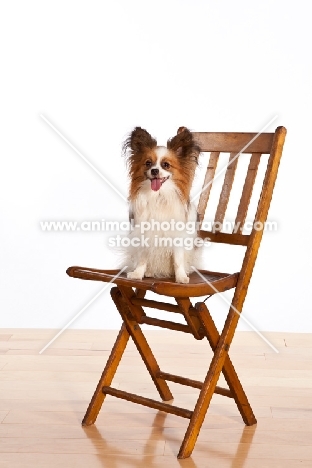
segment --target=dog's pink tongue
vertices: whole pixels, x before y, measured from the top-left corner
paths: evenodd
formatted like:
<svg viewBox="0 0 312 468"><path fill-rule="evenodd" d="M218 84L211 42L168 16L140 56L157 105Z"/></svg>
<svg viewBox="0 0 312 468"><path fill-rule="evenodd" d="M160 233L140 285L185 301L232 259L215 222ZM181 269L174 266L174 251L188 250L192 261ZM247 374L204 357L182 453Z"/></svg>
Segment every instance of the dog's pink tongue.
<svg viewBox="0 0 312 468"><path fill-rule="evenodd" d="M153 179L151 179L151 186L152 190L157 191L160 189L161 185L161 179L155 178Z"/></svg>

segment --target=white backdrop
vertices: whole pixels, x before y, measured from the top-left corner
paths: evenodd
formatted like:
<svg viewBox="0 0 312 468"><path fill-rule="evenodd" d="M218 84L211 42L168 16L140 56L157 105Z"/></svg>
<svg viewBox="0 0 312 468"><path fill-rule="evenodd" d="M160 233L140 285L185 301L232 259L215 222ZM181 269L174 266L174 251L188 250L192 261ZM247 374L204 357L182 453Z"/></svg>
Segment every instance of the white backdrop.
<svg viewBox="0 0 312 468"><path fill-rule="evenodd" d="M87 304L102 287L102 283L74 280L64 273L70 264L106 268L114 266L116 254L108 249L104 232L41 232L40 220L104 220L127 219L127 205L39 115L45 116L122 194L127 195L127 174L121 154L121 142L134 126L144 127L163 144L182 124L196 131L259 131L276 115L276 120L266 129L271 132L280 124L289 129L269 217L279 223L277 232L265 234L244 309L245 316L260 330L312 332L312 314L309 296L311 281L310 153L307 142L310 135L311 113L311 35L309 3L305 1L247 1L171 0L150 2L134 0L106 1L11 1L0 4L1 74L1 308L0 327L61 328ZM117 328L120 322L106 290L73 324L77 328ZM221 299L211 302L215 317L223 318L226 309ZM211 257L232 258L228 252L220 253L214 250Z"/></svg>

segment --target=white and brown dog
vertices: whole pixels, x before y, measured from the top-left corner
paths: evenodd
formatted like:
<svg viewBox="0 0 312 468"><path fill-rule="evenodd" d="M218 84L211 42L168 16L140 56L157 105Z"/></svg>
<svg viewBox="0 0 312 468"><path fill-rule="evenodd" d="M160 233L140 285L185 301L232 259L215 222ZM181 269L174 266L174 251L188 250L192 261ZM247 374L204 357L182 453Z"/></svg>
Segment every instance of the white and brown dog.
<svg viewBox="0 0 312 468"><path fill-rule="evenodd" d="M157 145L156 140L144 129L136 127L131 133L124 144L124 152L127 158L130 177L130 191L129 195L130 209L130 216L133 220L134 229L130 235L132 239L140 239L144 233L144 240L140 245L128 247L127 252L128 278L139 279L145 277L168 277L175 276L176 283L189 283L190 267L194 258L194 245L190 248L189 238L195 239L197 233L195 228L197 219L196 207L190 202L190 192L198 160L200 149L194 140L192 133L186 127L180 127L176 136L168 140L167 147ZM194 229L186 229L192 223Z"/></svg>

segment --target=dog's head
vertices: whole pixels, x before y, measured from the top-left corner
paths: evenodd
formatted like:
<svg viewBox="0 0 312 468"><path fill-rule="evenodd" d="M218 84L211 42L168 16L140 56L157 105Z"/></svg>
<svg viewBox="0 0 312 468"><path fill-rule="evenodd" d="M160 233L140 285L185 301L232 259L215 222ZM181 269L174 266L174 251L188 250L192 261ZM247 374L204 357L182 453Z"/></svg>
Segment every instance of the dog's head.
<svg viewBox="0 0 312 468"><path fill-rule="evenodd" d="M126 155L128 164L131 181L129 198L133 200L141 189L151 190L155 193L162 193L170 189L175 189L184 201L188 201L191 187L200 151L199 147L194 140L192 133L186 127L180 127L176 136L168 140L167 147L161 146L157 146L157 141L145 130L137 126L131 133L125 142L123 148Z"/></svg>

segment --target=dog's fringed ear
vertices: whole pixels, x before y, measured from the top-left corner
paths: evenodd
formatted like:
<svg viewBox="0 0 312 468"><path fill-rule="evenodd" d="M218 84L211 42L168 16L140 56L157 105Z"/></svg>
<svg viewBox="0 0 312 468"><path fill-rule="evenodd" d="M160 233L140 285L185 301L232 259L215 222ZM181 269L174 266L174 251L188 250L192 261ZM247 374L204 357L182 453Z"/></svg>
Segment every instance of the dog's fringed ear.
<svg viewBox="0 0 312 468"><path fill-rule="evenodd" d="M146 130L139 127L135 127L126 140L123 145L123 153L126 155L130 149L132 157L142 153L146 149L152 149L157 146L157 142Z"/></svg>
<svg viewBox="0 0 312 468"><path fill-rule="evenodd" d="M179 127L178 132L177 130L177 135L167 141L167 148L173 151L175 151L178 156L183 158L190 157L194 157L195 160L198 161L198 157L201 151L199 145L195 141L193 136L189 129L185 127Z"/></svg>

